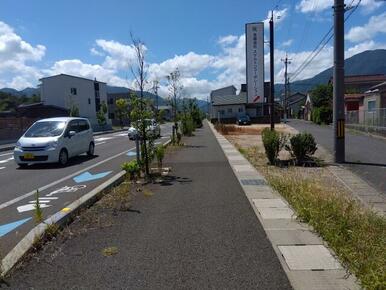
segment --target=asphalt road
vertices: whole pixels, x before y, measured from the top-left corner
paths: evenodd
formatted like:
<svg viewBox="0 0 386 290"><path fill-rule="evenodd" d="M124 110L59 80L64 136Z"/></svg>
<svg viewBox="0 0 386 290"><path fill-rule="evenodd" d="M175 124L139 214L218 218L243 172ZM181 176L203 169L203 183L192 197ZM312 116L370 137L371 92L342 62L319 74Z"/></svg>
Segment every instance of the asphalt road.
<svg viewBox="0 0 386 290"><path fill-rule="evenodd" d="M35 199L35 190L39 189L40 202L43 209L43 217L46 218L62 209L83 195L87 193L120 171L122 163L135 158L135 142L128 139L126 132L119 132L110 134L95 136L96 149L94 158L83 155L70 159L68 166L63 168L55 164L36 165L23 169L18 168L12 157L12 152L0 152L0 236L1 242L0 249L3 254L11 250L35 224L33 218L33 203ZM162 136L156 143L166 142L171 136L171 124L161 125L161 132ZM15 223L20 223L14 228Z"/></svg>
<svg viewBox="0 0 386 290"><path fill-rule="evenodd" d="M383 194L386 194L386 140L384 139L372 137L361 133L354 133L346 130L346 161L345 166L360 176ZM313 134L316 139L317 143L321 145L333 155L333 130L331 126L321 126L305 121L291 119L288 124L299 131L305 131Z"/></svg>
<svg viewBox="0 0 386 290"><path fill-rule="evenodd" d="M187 144L166 157L164 165L172 168L172 174L163 184L150 184L151 198L137 193L133 199L130 213L118 211L114 214L110 211L96 207L102 223L106 222L108 226L96 227L95 223L85 229L81 220L70 225L68 230L73 236L64 235L55 242L49 244L7 280L11 289L265 289L292 289L285 273L263 229L219 145L206 123L203 129L197 130L195 136L182 140ZM117 247L116 255L106 257L101 252L105 247Z"/></svg>

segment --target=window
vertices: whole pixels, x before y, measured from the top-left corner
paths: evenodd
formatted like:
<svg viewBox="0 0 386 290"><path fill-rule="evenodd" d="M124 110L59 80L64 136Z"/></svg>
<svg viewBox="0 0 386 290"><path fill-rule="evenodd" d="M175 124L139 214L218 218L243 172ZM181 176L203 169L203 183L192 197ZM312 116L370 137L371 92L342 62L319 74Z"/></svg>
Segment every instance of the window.
<svg viewBox="0 0 386 290"><path fill-rule="evenodd" d="M97 91L99 91L99 83L98 82L94 82L94 89Z"/></svg>
<svg viewBox="0 0 386 290"><path fill-rule="evenodd" d="M75 88L71 88L70 91L72 95L77 95L77 89Z"/></svg>
<svg viewBox="0 0 386 290"><path fill-rule="evenodd" d="M79 131L85 131L89 129L89 125L87 121L83 120L79 120Z"/></svg>
<svg viewBox="0 0 386 290"><path fill-rule="evenodd" d="M88 99L88 103L90 106L91 102L91 99L89 97Z"/></svg>
<svg viewBox="0 0 386 290"><path fill-rule="evenodd" d="M227 112L228 110L228 113L232 113L232 108L228 108Z"/></svg>
<svg viewBox="0 0 386 290"><path fill-rule="evenodd" d="M114 99L112 98L109 99L109 104L114 104Z"/></svg>
<svg viewBox="0 0 386 290"><path fill-rule="evenodd" d="M79 126L78 121L73 120L73 122L72 120L68 126L68 131L75 131L77 134L80 130L79 131Z"/></svg>
<svg viewBox="0 0 386 290"><path fill-rule="evenodd" d="M219 111L221 115L224 115L225 114L225 110L221 110Z"/></svg>
<svg viewBox="0 0 386 290"><path fill-rule="evenodd" d="M114 113L109 113L108 118L111 119L115 119L115 117Z"/></svg>
<svg viewBox="0 0 386 290"><path fill-rule="evenodd" d="M376 105L376 101L374 100L372 101L368 101L368 111L375 111Z"/></svg>
<svg viewBox="0 0 386 290"><path fill-rule="evenodd" d="M243 112L243 108L241 106L239 109L238 107L238 112L241 113Z"/></svg>

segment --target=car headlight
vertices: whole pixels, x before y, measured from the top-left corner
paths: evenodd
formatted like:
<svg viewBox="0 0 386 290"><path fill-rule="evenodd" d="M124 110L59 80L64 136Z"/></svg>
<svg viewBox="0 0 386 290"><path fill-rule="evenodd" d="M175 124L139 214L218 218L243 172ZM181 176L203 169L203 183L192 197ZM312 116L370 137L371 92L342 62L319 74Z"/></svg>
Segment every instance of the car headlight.
<svg viewBox="0 0 386 290"><path fill-rule="evenodd" d="M14 149L19 150L23 149L20 147L22 147L20 142L18 141L16 144Z"/></svg>
<svg viewBox="0 0 386 290"><path fill-rule="evenodd" d="M57 141L53 141L53 142L48 143L46 148L49 149L56 149L57 145L58 147L58 142Z"/></svg>

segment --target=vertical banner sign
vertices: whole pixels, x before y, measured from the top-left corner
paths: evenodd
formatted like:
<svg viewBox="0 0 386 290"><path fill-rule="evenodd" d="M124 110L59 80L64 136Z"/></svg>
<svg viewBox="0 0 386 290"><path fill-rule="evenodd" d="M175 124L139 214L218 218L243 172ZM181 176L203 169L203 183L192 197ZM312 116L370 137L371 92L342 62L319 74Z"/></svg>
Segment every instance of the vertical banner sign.
<svg viewBox="0 0 386 290"><path fill-rule="evenodd" d="M246 68L247 90L247 103L260 103L264 102L264 22L259 22L257 23L250 23L246 24Z"/></svg>

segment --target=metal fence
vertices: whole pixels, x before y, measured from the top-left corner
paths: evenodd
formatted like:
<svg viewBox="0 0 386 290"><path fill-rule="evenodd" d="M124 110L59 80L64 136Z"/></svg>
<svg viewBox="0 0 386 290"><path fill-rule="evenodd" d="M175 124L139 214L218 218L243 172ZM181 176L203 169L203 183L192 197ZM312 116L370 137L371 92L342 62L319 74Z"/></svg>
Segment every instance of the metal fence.
<svg viewBox="0 0 386 290"><path fill-rule="evenodd" d="M382 134L386 134L386 108L379 108L371 110L350 111L346 112L346 124L348 128L352 128L370 132L377 132Z"/></svg>

